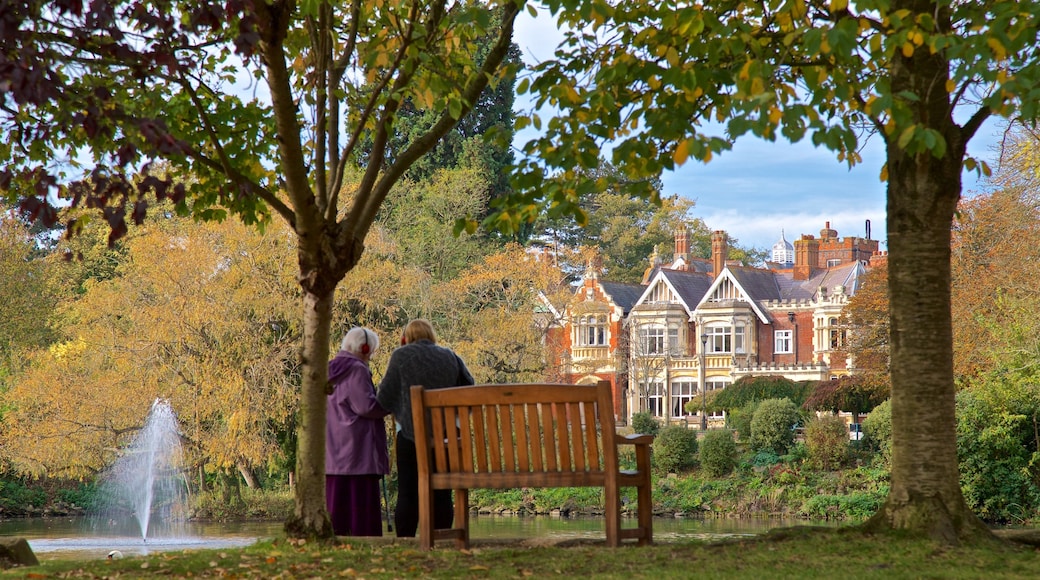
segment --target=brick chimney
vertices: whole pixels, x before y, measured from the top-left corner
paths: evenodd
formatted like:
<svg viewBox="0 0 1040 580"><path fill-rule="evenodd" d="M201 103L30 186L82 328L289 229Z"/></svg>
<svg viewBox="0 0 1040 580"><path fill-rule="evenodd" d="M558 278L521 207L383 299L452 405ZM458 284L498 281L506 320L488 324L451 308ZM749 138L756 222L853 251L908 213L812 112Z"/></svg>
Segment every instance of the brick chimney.
<svg viewBox="0 0 1040 580"><path fill-rule="evenodd" d="M687 262L689 261L689 233L688 228L684 225L675 232L674 240L675 246L673 261L677 261L681 259Z"/></svg>
<svg viewBox="0 0 1040 580"><path fill-rule="evenodd" d="M830 227L832 226L829 221L825 221L825 226L820 232L820 236L821 240L836 239L838 236L838 232Z"/></svg>
<svg viewBox="0 0 1040 580"><path fill-rule="evenodd" d="M807 280L811 277L813 269L817 267L819 259L819 255L820 241L816 239L811 235L804 234L799 240L794 241L795 257L795 262L793 270L793 280Z"/></svg>
<svg viewBox="0 0 1040 580"><path fill-rule="evenodd" d="M722 230L717 230L712 233L712 258L713 270L712 275L714 279L719 276L724 268L728 259L728 238L726 232Z"/></svg>

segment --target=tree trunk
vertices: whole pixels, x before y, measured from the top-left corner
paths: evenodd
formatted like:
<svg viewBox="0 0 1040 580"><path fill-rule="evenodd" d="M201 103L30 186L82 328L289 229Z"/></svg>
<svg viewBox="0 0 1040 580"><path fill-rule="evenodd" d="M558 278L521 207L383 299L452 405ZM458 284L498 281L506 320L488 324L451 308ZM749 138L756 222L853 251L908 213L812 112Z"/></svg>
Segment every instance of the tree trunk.
<svg viewBox="0 0 1040 580"><path fill-rule="evenodd" d="M235 464L238 470L249 489L256 490L260 489L260 485L250 466L244 461L240 460Z"/></svg>
<svg viewBox="0 0 1040 580"><path fill-rule="evenodd" d="M301 387L297 451L295 507L294 513L285 524L286 533L291 537L316 537L320 539L333 538L333 531L326 507L325 492L325 472L324 457L327 367L329 356L329 341L334 289L320 295L305 290L304 297L303 337L301 351L302 383Z"/></svg>
<svg viewBox="0 0 1040 580"><path fill-rule="evenodd" d="M921 126L940 132L947 144L945 155L938 159L929 152L911 153L897 144L898 134L887 137L888 184L887 211L892 403L892 463L890 492L883 507L864 526L869 530L901 529L952 545L993 535L967 506L960 487L957 455L952 326L950 304L952 219L961 193L961 167L966 145L952 117L952 105L944 87L950 64L940 55L921 48L908 59L897 53L891 66L892 94L909 91L921 99L904 104ZM916 10L926 9L927 2L907 2L907 7Z"/></svg>

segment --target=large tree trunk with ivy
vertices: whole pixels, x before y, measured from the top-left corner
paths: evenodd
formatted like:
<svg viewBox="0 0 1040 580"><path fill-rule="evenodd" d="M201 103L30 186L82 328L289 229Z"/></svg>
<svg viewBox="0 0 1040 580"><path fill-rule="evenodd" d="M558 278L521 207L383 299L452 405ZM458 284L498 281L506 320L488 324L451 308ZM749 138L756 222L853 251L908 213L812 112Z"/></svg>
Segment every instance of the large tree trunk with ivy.
<svg viewBox="0 0 1040 580"><path fill-rule="evenodd" d="M950 96L945 87L950 64L943 56L919 49L907 58L900 51L891 66L893 94L914 94L920 98L908 105L922 124L942 135L947 145L946 154L938 158L929 151L909 152L900 144L898 134L887 137L889 180L887 218L889 257L888 269L891 323L892 426L893 433L891 489L886 502L865 527L876 530L901 529L927 535L945 543L956 544L992 534L967 506L959 485L950 305L952 220L961 191L961 168L966 142L961 128L954 123Z"/></svg>

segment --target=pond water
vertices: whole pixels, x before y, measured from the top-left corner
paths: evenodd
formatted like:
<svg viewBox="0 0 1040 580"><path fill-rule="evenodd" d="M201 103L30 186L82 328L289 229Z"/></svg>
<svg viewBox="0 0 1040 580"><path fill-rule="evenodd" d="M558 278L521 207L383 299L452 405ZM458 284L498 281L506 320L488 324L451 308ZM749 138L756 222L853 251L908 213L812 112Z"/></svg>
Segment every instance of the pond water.
<svg viewBox="0 0 1040 580"><path fill-rule="evenodd" d="M44 518L0 521L0 536L25 537L39 560L105 558L110 551L117 550L127 557L146 555L156 552L242 547L261 539L281 536L283 523L279 521L249 522L188 522L173 528L160 527L145 541L120 529L100 531L85 518ZM603 520L599 518L564 518L548 516L527 517L475 515L471 517L471 535L472 539L551 538L560 540L573 539L600 539L604 537ZM760 534L772 528L807 524L800 520L754 519L710 519L654 518L654 541L671 542L696 539L703 540Z"/></svg>

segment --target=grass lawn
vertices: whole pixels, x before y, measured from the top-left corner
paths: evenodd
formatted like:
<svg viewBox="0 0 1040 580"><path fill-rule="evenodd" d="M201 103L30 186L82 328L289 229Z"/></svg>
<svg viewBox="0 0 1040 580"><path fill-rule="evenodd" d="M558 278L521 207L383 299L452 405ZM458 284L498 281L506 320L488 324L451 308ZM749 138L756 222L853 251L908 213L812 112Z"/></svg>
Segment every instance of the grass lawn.
<svg viewBox="0 0 1040 580"><path fill-rule="evenodd" d="M567 541L549 545L544 541L478 540L470 550L458 551L447 540L429 553L420 552L412 540L342 538L339 545L291 542L283 538L264 541L243 549L158 553L144 557L88 561L50 561L35 567L17 568L0 572L0 578L267 578L522 578L526 577L605 578L795 578L800 579L911 578L971 579L1040 578L1040 549L1001 541L979 546L951 548L898 535L867 536L853 529L798 528L776 531L756 538L714 543L658 543L649 547L626 546L613 550L596 541Z"/></svg>

